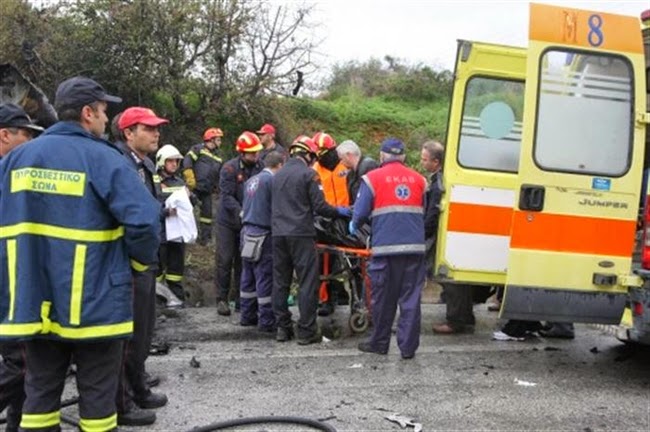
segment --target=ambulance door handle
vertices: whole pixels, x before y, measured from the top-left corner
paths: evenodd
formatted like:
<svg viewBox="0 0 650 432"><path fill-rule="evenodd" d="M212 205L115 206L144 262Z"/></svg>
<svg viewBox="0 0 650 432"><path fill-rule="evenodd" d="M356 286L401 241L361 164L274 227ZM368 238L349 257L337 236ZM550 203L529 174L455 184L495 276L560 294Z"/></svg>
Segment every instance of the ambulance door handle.
<svg viewBox="0 0 650 432"><path fill-rule="evenodd" d="M544 186L534 185L522 185L521 188L519 203L519 210L538 211L542 211L544 206L545 190Z"/></svg>

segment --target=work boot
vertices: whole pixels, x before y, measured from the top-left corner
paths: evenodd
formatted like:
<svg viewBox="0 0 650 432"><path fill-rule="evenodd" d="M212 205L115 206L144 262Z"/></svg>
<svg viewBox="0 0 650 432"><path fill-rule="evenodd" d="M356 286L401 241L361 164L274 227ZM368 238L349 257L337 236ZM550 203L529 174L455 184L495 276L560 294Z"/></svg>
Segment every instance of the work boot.
<svg viewBox="0 0 650 432"><path fill-rule="evenodd" d="M317 312L318 316L327 316L331 315L334 311L334 304L329 302L323 304L319 307Z"/></svg>
<svg viewBox="0 0 650 432"><path fill-rule="evenodd" d="M307 345L317 343L321 343L323 339L320 329L318 329L315 333L310 336L306 337L299 337L297 341L298 345Z"/></svg>
<svg viewBox="0 0 650 432"><path fill-rule="evenodd" d="M278 327L277 330L276 337L276 341L281 342L286 342L294 338L294 332L292 328L290 327Z"/></svg>
<svg viewBox="0 0 650 432"><path fill-rule="evenodd" d="M448 335L466 333L474 333L474 326L470 325L458 326L452 326L448 323L443 323L441 324L434 324L432 328L434 334L444 335Z"/></svg>
<svg viewBox="0 0 650 432"><path fill-rule="evenodd" d="M363 352L370 353L385 355L387 354L388 350L381 350L374 348L370 342L368 341L363 341L358 344L358 349Z"/></svg>
<svg viewBox="0 0 650 432"><path fill-rule="evenodd" d="M247 327L257 326L258 325L258 321L257 318L249 320L243 319L244 318L240 319L240 326Z"/></svg>
<svg viewBox="0 0 650 432"><path fill-rule="evenodd" d="M153 424L156 420L156 415L153 411L140 409L135 405L132 409L127 412L123 413L118 412L117 417L117 421L118 425L123 426L144 426Z"/></svg>
<svg viewBox="0 0 650 432"><path fill-rule="evenodd" d="M144 409L148 409L159 408L166 405L168 401L167 396L161 393L154 393L150 391L145 395L143 396L134 397L135 404Z"/></svg>
<svg viewBox="0 0 650 432"><path fill-rule="evenodd" d="M217 306L217 313L222 316L229 316L231 315L231 311L229 306L227 302L225 301L218 301Z"/></svg>

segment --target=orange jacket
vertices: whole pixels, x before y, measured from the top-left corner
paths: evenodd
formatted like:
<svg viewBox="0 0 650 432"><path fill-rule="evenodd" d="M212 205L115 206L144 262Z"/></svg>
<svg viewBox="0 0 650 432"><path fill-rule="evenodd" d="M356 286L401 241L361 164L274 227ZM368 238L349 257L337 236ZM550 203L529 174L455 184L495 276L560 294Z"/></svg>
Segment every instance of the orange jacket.
<svg viewBox="0 0 650 432"><path fill-rule="evenodd" d="M349 170L340 162L337 165L333 171L331 171L323 167L317 162L313 165L313 169L316 170L320 177L326 202L333 206L350 206L350 200L347 185L347 175Z"/></svg>

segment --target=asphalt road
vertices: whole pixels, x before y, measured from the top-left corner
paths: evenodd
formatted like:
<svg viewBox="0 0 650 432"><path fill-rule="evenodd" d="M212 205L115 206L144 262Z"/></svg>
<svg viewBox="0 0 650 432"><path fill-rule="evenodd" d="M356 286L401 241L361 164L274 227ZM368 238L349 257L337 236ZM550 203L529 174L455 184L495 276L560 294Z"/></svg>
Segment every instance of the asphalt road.
<svg viewBox="0 0 650 432"><path fill-rule="evenodd" d="M629 349L601 329L585 325L576 325L577 338L571 341L540 338L524 342L495 342L489 337L497 325L496 314L487 312L484 305L476 306L478 324L474 335L433 336L430 323L444 318L444 305L425 304L423 308L423 330L420 349L413 360L402 360L394 341L387 356L363 353L355 348L362 336L351 335L344 326L338 339L304 347L292 342L280 343L251 329L237 326L238 315L218 317L214 308L185 309L159 323L157 338L169 342L171 349L167 355L151 356L148 362L148 371L162 376L163 381L156 391L166 392L170 400L167 406L157 410L158 420L154 427L127 430L184 431L223 420L254 416L297 416L324 420L339 431L399 431L400 426L384 418L396 412L422 424L424 430L499 430L595 431L600 430L650 431L650 350ZM267 424L246 430L297 430L306 428ZM348 316L347 310L340 306L334 322L345 324ZM191 367L193 357L201 367ZM332 323L324 319L323 328ZM74 407L67 411L74 416Z"/></svg>

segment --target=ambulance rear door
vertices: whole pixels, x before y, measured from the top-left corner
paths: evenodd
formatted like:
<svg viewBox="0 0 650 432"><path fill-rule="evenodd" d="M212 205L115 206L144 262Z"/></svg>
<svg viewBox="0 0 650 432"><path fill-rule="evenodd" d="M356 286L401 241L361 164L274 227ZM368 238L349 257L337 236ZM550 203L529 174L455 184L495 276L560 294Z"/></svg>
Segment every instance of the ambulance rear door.
<svg viewBox="0 0 650 432"><path fill-rule="evenodd" d="M535 4L531 4L523 134L515 208L513 215L505 295L500 318L615 324L619 322L626 302L627 287L639 283L630 273L642 173L644 138L643 125L637 121L644 111L643 52L639 21L632 17Z"/></svg>
<svg viewBox="0 0 650 432"><path fill-rule="evenodd" d="M519 48L460 40L458 44L458 51L454 76L454 86L447 134L443 175L444 194L442 198L436 257L437 276L441 281L504 285L505 281L513 206L515 201L516 176L519 162L523 111L526 56L524 48Z"/></svg>

